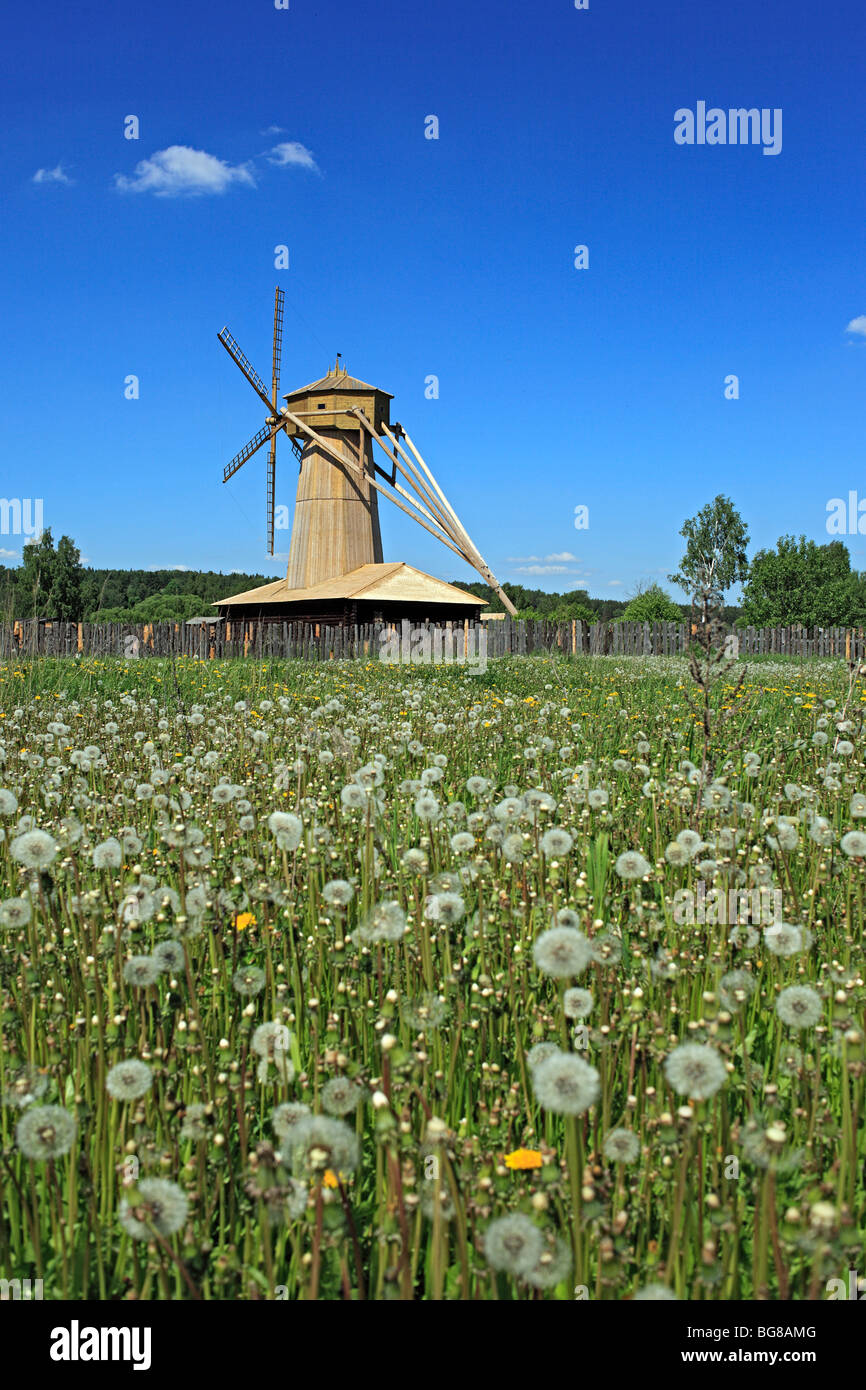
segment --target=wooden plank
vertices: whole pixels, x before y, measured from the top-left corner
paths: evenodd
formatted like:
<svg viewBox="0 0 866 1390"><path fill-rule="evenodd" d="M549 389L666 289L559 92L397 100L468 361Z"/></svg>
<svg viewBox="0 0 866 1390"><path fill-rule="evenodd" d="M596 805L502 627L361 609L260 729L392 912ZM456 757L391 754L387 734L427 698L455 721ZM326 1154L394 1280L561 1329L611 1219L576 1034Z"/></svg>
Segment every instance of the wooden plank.
<svg viewBox="0 0 866 1390"><path fill-rule="evenodd" d="M443 493L431 471L421 456L405 429L403 435L410 450L421 467L462 539L468 547L470 552L474 557L471 562L499 596L508 612L516 617L516 609L487 565L456 513L453 507Z"/></svg>

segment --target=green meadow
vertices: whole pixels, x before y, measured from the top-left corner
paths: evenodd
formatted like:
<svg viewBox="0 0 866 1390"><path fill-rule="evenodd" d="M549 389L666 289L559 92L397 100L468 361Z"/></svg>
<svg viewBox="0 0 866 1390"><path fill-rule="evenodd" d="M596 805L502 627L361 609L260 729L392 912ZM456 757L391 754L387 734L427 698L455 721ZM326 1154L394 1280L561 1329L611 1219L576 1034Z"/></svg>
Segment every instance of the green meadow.
<svg viewBox="0 0 866 1390"><path fill-rule="evenodd" d="M865 682L842 662L763 661L732 666L702 700L684 659L528 658L493 660L482 674L463 667L336 663L48 660L0 665L0 1275L43 1280L45 1299L228 1300L801 1300L826 1298L859 1262L866 1239L863 932L866 837ZM778 904L770 919L727 906L757 900Z"/></svg>

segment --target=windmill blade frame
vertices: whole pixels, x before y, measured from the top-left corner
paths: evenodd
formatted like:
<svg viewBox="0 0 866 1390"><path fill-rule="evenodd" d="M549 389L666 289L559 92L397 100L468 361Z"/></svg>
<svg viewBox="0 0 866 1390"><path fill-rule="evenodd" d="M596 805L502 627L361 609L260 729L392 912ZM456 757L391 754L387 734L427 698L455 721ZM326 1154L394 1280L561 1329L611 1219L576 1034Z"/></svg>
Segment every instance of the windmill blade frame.
<svg viewBox="0 0 866 1390"><path fill-rule="evenodd" d="M227 328L225 326L217 335L218 339L242 373L271 413L272 403L267 394L265 384L252 366Z"/></svg>
<svg viewBox="0 0 866 1390"><path fill-rule="evenodd" d="M272 364L272 412L275 419L279 417L278 404L280 380L283 326L284 292L277 286L275 291ZM274 554L275 491L276 481L276 440L278 429L273 427L266 476L266 516L267 548L269 556Z"/></svg>
<svg viewBox="0 0 866 1390"><path fill-rule="evenodd" d="M275 437L276 432L274 428L267 426L258 431L224 468L223 483L227 482L268 440Z"/></svg>
<svg viewBox="0 0 866 1390"><path fill-rule="evenodd" d="M266 518L268 555L274 555L275 496L276 458L276 438L279 430L274 428L271 432L271 445L268 458L266 477Z"/></svg>

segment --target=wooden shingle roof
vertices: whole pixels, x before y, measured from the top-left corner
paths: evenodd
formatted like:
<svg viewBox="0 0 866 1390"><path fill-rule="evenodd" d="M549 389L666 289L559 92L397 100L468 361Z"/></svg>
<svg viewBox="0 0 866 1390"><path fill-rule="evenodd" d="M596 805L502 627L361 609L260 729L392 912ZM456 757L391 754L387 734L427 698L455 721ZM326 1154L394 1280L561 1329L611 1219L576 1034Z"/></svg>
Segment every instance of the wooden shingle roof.
<svg viewBox="0 0 866 1390"><path fill-rule="evenodd" d="M283 399L290 400L303 395L338 391L375 393L393 400L393 395L349 375L346 369L338 364L321 379L283 395Z"/></svg>
<svg viewBox="0 0 866 1390"><path fill-rule="evenodd" d="M218 607L304 603L317 600L356 600L479 606L487 606L486 601L473 594L426 574L403 562L366 564L346 573L307 588L290 589L285 579L218 601Z"/></svg>

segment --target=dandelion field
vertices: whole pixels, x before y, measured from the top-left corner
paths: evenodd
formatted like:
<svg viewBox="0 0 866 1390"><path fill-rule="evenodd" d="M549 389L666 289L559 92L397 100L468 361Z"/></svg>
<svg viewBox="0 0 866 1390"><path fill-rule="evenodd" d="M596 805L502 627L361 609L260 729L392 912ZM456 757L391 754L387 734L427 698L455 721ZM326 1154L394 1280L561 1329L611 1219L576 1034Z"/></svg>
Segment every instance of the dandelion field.
<svg viewBox="0 0 866 1390"><path fill-rule="evenodd" d="M687 662L661 658L525 659L493 661L486 671L355 663L41 661L0 666L0 1147L0 1276L43 1279L46 1299L357 1300L816 1300L860 1261L866 1240L863 933L866 840L865 683L841 662L756 662L715 690L706 726L692 706ZM772 922L730 918L730 892L769 890L783 909ZM715 891L717 911L683 912Z"/></svg>

